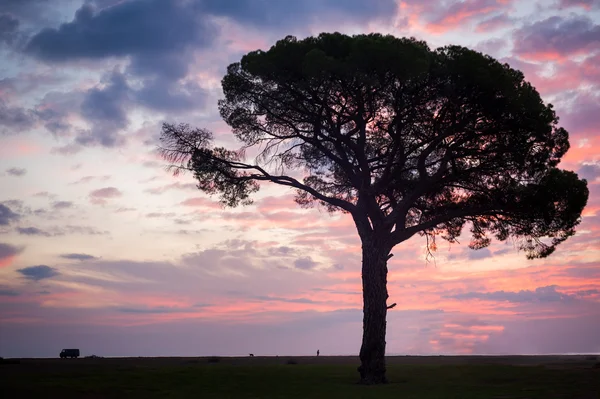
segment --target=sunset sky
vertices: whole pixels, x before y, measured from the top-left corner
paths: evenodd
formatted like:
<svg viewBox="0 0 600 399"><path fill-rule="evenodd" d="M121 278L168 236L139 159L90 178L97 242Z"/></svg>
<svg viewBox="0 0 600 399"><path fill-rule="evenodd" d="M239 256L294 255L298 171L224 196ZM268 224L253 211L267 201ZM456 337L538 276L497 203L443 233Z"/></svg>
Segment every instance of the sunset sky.
<svg viewBox="0 0 600 399"><path fill-rule="evenodd" d="M228 65L250 51L267 48L290 33L299 38L334 31L350 34L377 32L426 40L431 48L456 43L487 53L519 70L555 108L562 126L570 132L571 148L559 167L575 171L589 182L590 198L577 233L547 259L528 261L509 240L478 251L468 250L466 234L456 246L442 242L433 259L426 260L424 242L419 236L396 247L389 265L390 301L399 305L388 313L387 353L396 354L600 353L600 1L434 0L0 0L0 357L56 357L62 348L81 348L82 355L123 356L286 355L358 355L362 331L362 307L359 240L350 216L319 209L302 210L293 202L293 191L264 184L251 206L223 210L218 201L197 190L191 175L172 177L156 153L161 122L184 122L213 130L218 142L235 149L237 144L218 114L217 101L222 95L220 83Z"/></svg>

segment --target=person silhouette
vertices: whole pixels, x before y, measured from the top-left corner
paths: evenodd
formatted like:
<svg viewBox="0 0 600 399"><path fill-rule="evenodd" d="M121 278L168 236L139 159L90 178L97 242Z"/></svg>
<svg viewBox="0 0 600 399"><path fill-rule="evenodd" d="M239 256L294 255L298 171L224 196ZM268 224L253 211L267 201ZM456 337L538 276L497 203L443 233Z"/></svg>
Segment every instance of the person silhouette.
<svg viewBox="0 0 600 399"><path fill-rule="evenodd" d="M319 356L320 352L321 351L317 350L317 356Z"/></svg>

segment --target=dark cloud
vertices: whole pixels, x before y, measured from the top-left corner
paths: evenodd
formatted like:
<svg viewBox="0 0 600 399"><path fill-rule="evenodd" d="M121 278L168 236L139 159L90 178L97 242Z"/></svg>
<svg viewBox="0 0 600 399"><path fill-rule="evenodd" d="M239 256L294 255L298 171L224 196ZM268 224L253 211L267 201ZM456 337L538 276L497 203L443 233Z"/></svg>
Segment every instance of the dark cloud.
<svg viewBox="0 0 600 399"><path fill-rule="evenodd" d="M77 111L81 109L81 105L84 98L84 93L80 91L61 92L57 91L50 91L43 97L39 103L35 106L33 111L35 115L43 124L46 129L51 132L54 136L59 137L69 136L74 130L70 123L68 118Z"/></svg>
<svg viewBox="0 0 600 399"><path fill-rule="evenodd" d="M319 18L326 19L337 15L346 21L363 22L379 18L384 19L392 18L395 14L397 6L396 2L392 0L374 0L370 1L356 0L308 0L292 2L285 2L277 0L241 0L235 1L205 0L200 6L207 12L215 15L229 17L239 22L262 28L266 26L277 28L284 28L288 31L297 27L303 27L310 18Z"/></svg>
<svg viewBox="0 0 600 399"><path fill-rule="evenodd" d="M562 302L571 302L579 298L598 293L598 290L590 290L577 292L576 294L565 294L561 293L556 290L556 285L542 287L536 288L535 291L529 290L522 290L517 292L507 291L483 292L470 292L443 296L447 298L460 299L468 300L473 299L517 303L524 303L539 302L543 303Z"/></svg>
<svg viewBox="0 0 600 399"><path fill-rule="evenodd" d="M555 16L524 26L513 33L514 53L526 58L559 58L600 46L600 25L595 24L593 20L588 17L573 14L567 17Z"/></svg>
<svg viewBox="0 0 600 399"><path fill-rule="evenodd" d="M71 22L64 23L57 29L44 29L32 37L24 51L48 63L65 63L75 59L103 59L113 57L128 58L130 62L124 73L114 71L102 87L96 87L85 93L81 108L82 114L92 127L77 134L76 142L81 145L99 145L113 147L124 142L118 133L128 125L127 109L133 104L156 110L175 112L196 109L204 106L207 93L197 83L179 81L187 75L189 66L194 60L194 50L208 47L215 39L217 30L197 8L194 2L179 0L172 1L152 0L135 0L125 2L89 2L80 8ZM56 120L49 122L48 129L64 129L68 125L63 117L48 115ZM136 89L132 89L128 83L130 77L136 80Z"/></svg>
<svg viewBox="0 0 600 399"><path fill-rule="evenodd" d="M584 178L589 181L593 181L600 177L600 164L592 163L587 163L585 164L584 164L579 168L577 172L580 177Z"/></svg>
<svg viewBox="0 0 600 399"><path fill-rule="evenodd" d="M27 172L27 170L23 168L16 168L14 167L7 170L5 171L10 175L20 177L20 176L24 176Z"/></svg>
<svg viewBox="0 0 600 399"><path fill-rule="evenodd" d="M83 5L75 14L75 18L70 22L62 24L58 29L46 28L31 38L27 46L26 51L42 60L50 62L62 62L74 59L98 59L113 56L119 57L128 56L149 57L153 55L159 57L166 53L181 54L190 46L201 46L209 44L213 38L214 32L199 16L189 4L190 2L153 0L134 0L120 3L108 8L96 12L91 4Z"/></svg>
<svg viewBox="0 0 600 399"><path fill-rule="evenodd" d="M20 294L18 291L10 289L0 288L0 296L9 296L13 297L15 296L19 296Z"/></svg>
<svg viewBox="0 0 600 399"><path fill-rule="evenodd" d="M195 82L188 82L177 85L178 91L172 92L173 81L164 76L159 78L149 79L143 88L134 93L136 103L151 109L167 111L185 111L204 107L209 93Z"/></svg>
<svg viewBox="0 0 600 399"><path fill-rule="evenodd" d="M3 262L13 257L21 252L22 252L22 248L19 248L10 244L0 243L0 267L3 263Z"/></svg>
<svg viewBox="0 0 600 399"><path fill-rule="evenodd" d="M73 260L86 261L99 259L96 257L88 254L78 253L70 253L68 254L61 254L60 257L66 259Z"/></svg>
<svg viewBox="0 0 600 399"><path fill-rule="evenodd" d="M14 221L18 220L20 217L20 215L14 212L7 206L3 204L0 204L0 226L5 225L7 225Z"/></svg>
<svg viewBox="0 0 600 399"><path fill-rule="evenodd" d="M96 87L87 91L81 106L81 115L91 124L91 129L80 132L75 141L81 145L90 145L99 144L106 147L113 147L123 142L119 135L120 131L128 126L127 110L130 104L129 91L129 87L123 74L118 71L114 71L108 78L103 87Z"/></svg>
<svg viewBox="0 0 600 399"><path fill-rule="evenodd" d="M17 232L22 235L28 235L47 236L51 236L51 234L38 228L34 227L17 227Z"/></svg>
<svg viewBox="0 0 600 399"><path fill-rule="evenodd" d="M52 206L55 209L64 209L71 208L74 206L73 202L69 201L57 201L53 203Z"/></svg>
<svg viewBox="0 0 600 399"><path fill-rule="evenodd" d="M319 263L312 260L311 257L308 256L306 257L299 258L294 261L294 267L299 269L306 270L311 270L315 268Z"/></svg>
<svg viewBox="0 0 600 399"><path fill-rule="evenodd" d="M0 135L16 134L29 129L35 125L35 117L31 112L21 107L10 106L0 98Z"/></svg>
<svg viewBox="0 0 600 399"><path fill-rule="evenodd" d="M0 44L3 42L10 45L15 40L17 36L17 32L19 25L19 20L13 16L8 14L0 14Z"/></svg>
<svg viewBox="0 0 600 399"><path fill-rule="evenodd" d="M17 272L21 273L26 279L37 281L54 277L60 274L55 268L50 267L46 265L36 265L38 266L33 266L20 269L17 269Z"/></svg>
<svg viewBox="0 0 600 399"><path fill-rule="evenodd" d="M6 13L11 14L23 20L33 23L46 24L54 22L62 17L61 10L63 5L68 3L71 0L0 0L0 13Z"/></svg>

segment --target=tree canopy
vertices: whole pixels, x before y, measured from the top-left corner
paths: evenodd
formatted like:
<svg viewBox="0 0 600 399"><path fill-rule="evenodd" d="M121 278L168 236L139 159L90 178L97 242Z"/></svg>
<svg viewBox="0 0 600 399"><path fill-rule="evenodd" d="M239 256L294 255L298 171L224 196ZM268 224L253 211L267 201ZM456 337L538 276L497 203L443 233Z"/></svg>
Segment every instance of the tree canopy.
<svg viewBox="0 0 600 399"><path fill-rule="evenodd" d="M297 188L296 203L309 207L315 200L331 211L340 210L352 215L361 238L378 237L387 250L418 233L429 237L434 245L436 236L454 243L468 221L471 231L470 248L479 249L489 245L493 236L502 241L512 236L530 259L549 256L561 242L573 235L588 197L587 183L574 173L556 168L569 147L567 131L560 127L551 103L546 105L522 73L483 54L460 46L447 46L432 50L424 41L376 34L349 36L335 32L299 40L291 36L279 41L268 51L255 50L229 66L221 84L226 98L219 101L219 112L242 146L235 150L212 146L212 132L184 125L163 124L161 152L176 170L192 170L201 190L211 194L220 193L222 203L231 206L250 203L262 180ZM248 150L259 152L251 163L244 160ZM301 170L307 176L300 180L291 176Z"/></svg>

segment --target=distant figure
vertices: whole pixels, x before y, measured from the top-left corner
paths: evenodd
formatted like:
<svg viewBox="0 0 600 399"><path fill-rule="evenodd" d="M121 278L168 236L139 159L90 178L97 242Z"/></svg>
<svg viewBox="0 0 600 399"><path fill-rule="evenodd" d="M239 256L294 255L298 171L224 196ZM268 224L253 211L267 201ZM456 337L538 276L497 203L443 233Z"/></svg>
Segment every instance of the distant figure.
<svg viewBox="0 0 600 399"><path fill-rule="evenodd" d="M254 354L252 353L249 354L250 357L254 357Z"/></svg>
<svg viewBox="0 0 600 399"><path fill-rule="evenodd" d="M317 350L317 358L319 356L320 352L321 351Z"/></svg>

